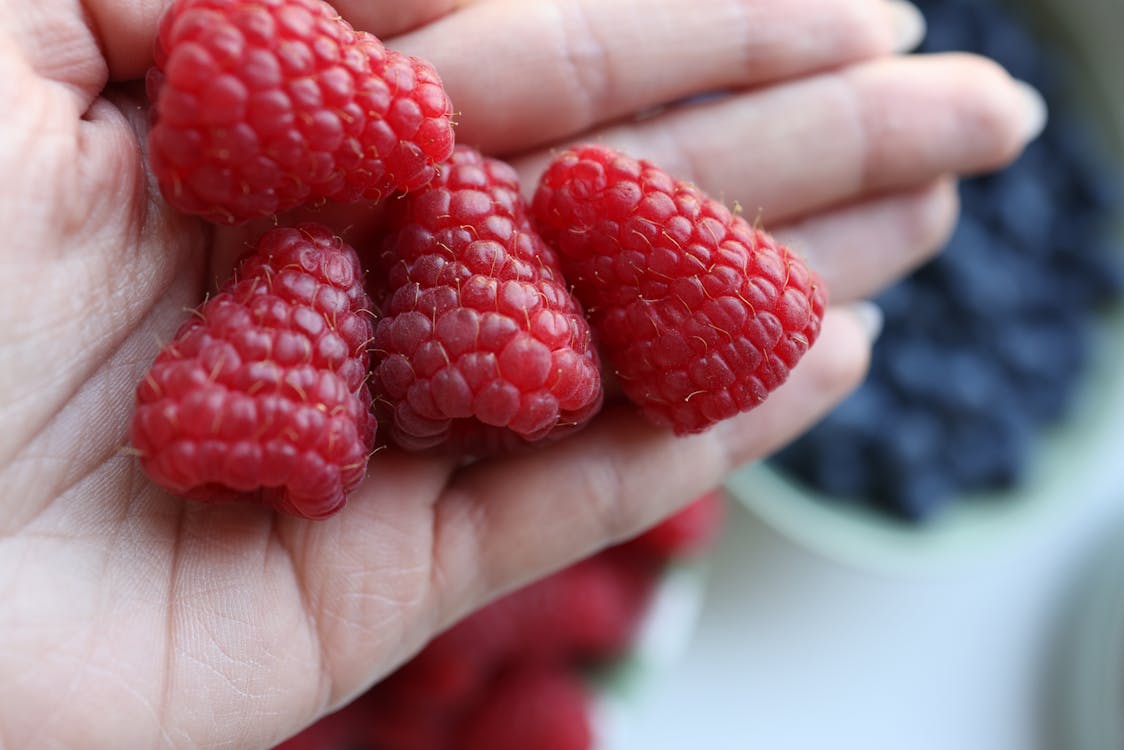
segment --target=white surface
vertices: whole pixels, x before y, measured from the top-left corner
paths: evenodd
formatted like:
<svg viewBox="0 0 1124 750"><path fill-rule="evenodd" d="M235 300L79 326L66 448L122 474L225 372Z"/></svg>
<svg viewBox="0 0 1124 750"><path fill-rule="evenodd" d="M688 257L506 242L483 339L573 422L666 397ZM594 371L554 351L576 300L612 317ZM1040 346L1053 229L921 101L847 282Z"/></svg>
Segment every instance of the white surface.
<svg viewBox="0 0 1124 750"><path fill-rule="evenodd" d="M1061 659L1058 654L1077 590L1087 577L1091 555L1124 523L1124 498L1111 486L1072 500L1070 511L965 568L917 579L868 571L830 561L784 538L735 503L713 567L701 622L683 661L645 691L634 712L628 736L615 744L613 750L659 750L675 748L797 750L1072 750L1072 745L1056 738Z"/></svg>

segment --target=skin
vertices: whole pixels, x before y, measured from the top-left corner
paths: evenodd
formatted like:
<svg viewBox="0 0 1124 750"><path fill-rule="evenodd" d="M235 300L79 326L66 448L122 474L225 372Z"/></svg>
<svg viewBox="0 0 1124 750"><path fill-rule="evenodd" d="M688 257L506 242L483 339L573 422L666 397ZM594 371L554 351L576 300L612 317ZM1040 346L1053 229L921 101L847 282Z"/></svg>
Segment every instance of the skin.
<svg viewBox="0 0 1124 750"><path fill-rule="evenodd" d="M1015 157L1040 124L1024 92L992 63L963 55L906 60L893 53L913 42L887 0L520 0L341 0L337 6L353 23L437 64L458 107L458 138L513 161L532 182L551 150L577 139L603 141L656 161L744 209L803 253L826 279L834 300L820 341L766 405L699 436L681 439L646 425L626 409L610 408L580 435L530 455L458 468L448 461L382 451L346 509L326 522L300 521L248 506L208 507L172 498L149 483L126 448L133 389L159 349L259 226L217 230L168 210L154 189L141 155L146 114L141 86L163 0L0 0L0 205L0 419L0 747L268 747L349 700L410 656L433 634L490 598L646 528L723 479L731 468L774 451L825 412L863 378L871 341L850 303L892 282L938 248L956 220L955 177L1000 166ZM689 96L719 89L732 95L682 105ZM352 208L332 218L361 221Z"/></svg>

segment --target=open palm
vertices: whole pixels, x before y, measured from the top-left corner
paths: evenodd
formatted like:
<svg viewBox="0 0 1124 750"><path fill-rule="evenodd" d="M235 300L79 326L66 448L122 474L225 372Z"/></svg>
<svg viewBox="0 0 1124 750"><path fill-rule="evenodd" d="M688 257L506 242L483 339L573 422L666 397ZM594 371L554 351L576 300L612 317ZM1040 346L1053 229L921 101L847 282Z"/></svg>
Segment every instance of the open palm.
<svg viewBox="0 0 1124 750"><path fill-rule="evenodd" d="M260 508L199 506L171 497L148 482L125 446L134 388L162 343L228 268L254 228L217 229L169 211L153 187L142 157L146 117L141 80L164 0L0 0L0 222L8 236L0 245L0 647L0 747L265 747L288 736L380 678L457 617L502 591L638 531L722 480L729 468L771 452L825 411L862 378L869 346L860 318L843 306L829 311L820 342L766 405L700 436L678 440L624 410L608 409L585 432L531 455L460 468L448 461L381 451L345 510L323 523L282 517ZM354 24L436 64L460 113L457 138L515 162L530 184L551 148L578 138L604 141L658 162L746 209L810 259L841 304L863 297L917 264L938 246L956 218L954 175L995 167L1014 157L1042 121L1036 101L992 64L965 56L908 60L891 54L915 40L906 12L886 0L417 0L346 0L335 4Z"/></svg>

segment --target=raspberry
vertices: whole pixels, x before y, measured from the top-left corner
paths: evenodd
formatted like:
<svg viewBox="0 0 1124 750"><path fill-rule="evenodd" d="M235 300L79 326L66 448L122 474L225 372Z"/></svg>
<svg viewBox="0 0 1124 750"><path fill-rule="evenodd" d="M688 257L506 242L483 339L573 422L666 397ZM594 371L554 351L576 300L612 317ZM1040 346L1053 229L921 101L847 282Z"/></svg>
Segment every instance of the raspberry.
<svg viewBox="0 0 1124 750"><path fill-rule="evenodd" d="M357 720L349 706L321 719L301 732L278 745L274 746L273 750L349 750L355 746L355 738L361 734L357 731Z"/></svg>
<svg viewBox="0 0 1124 750"><path fill-rule="evenodd" d="M375 294L383 315L375 331L373 381L389 415L392 437L402 448L423 449L441 445L479 452L560 436L585 423L601 406L602 394L598 361L587 322L564 282L556 258L530 226L513 168L461 145L430 187L407 195L388 209L389 233L381 252L387 286Z"/></svg>
<svg viewBox="0 0 1124 750"><path fill-rule="evenodd" d="M371 333L370 306L356 253L326 228L311 224L268 231L240 262L232 280L221 291L207 300L160 354L137 389L137 405L130 438L148 475L156 484L174 493L204 501L225 501L256 490L261 501L286 512L311 518L328 516L343 506L346 494L362 480L376 430L366 378Z"/></svg>
<svg viewBox="0 0 1124 750"><path fill-rule="evenodd" d="M176 0L162 18L149 85L156 120L150 133L150 162L167 202L182 211L226 224L277 213L321 198L350 203L362 197L378 199L395 190L414 190L429 182L453 148L451 106L437 73L427 62L389 50L372 34L354 29L324 0Z"/></svg>
<svg viewBox="0 0 1124 750"><path fill-rule="evenodd" d="M711 546L721 530L725 515L724 495L719 489L704 494L676 513L622 546L630 553L649 555L666 560L692 556L702 552Z"/></svg>
<svg viewBox="0 0 1124 750"><path fill-rule="evenodd" d="M677 181L652 163L635 160L604 146L580 146L558 154L540 180L530 212L542 237L560 253L562 268L600 337L601 353L619 375L625 395L656 425L671 427L678 434L699 432L719 421L759 405L783 380L817 338L825 305L825 285L790 251L690 183Z"/></svg>
<svg viewBox="0 0 1124 750"><path fill-rule="evenodd" d="M457 746L466 750L586 750L593 747L593 733L590 714L591 698L587 688L578 677L564 668L546 669L532 667L516 670L503 675L491 689L486 698L466 719L460 733L462 740Z"/></svg>
<svg viewBox="0 0 1124 750"><path fill-rule="evenodd" d="M510 628L511 623L491 616L489 608L485 607L460 622L434 639L420 652L375 687L375 691L392 696L406 705L422 705L447 708L460 705L479 693L506 654L508 648L501 641Z"/></svg>
<svg viewBox="0 0 1124 750"><path fill-rule="evenodd" d="M552 583L526 592L522 606L529 612L523 632L526 651L533 653L537 651L547 660L556 652L568 662L593 664L618 658L631 645L656 584L655 571L626 564L605 552L573 565L555 575Z"/></svg>
<svg viewBox="0 0 1124 750"><path fill-rule="evenodd" d="M633 565L633 561L615 554L603 553L577 563L504 596L472 614L439 636L384 683L398 694L429 705L452 705L480 692L494 674L513 663L594 664L618 657L630 644L653 590L657 569Z"/></svg>
<svg viewBox="0 0 1124 750"><path fill-rule="evenodd" d="M352 743L342 750L357 750L364 747L370 750L449 750L458 746L450 731L464 709L465 705L432 705L422 702L403 700L392 691L384 690L380 682L346 709L354 712L359 728Z"/></svg>
<svg viewBox="0 0 1124 750"><path fill-rule="evenodd" d="M455 746L449 742L449 727L458 719L463 707L458 705L456 715L449 713L445 707L434 707L421 703L404 701L392 691L385 689L386 682L378 684L347 705L321 719L295 736L276 746L272 750L446 750Z"/></svg>

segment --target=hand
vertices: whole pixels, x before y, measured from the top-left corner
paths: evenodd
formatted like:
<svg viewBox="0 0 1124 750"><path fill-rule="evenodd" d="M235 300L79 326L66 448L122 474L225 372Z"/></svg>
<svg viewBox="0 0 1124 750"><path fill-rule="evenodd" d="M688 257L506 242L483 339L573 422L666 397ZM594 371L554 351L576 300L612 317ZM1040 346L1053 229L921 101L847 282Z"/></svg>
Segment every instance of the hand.
<svg viewBox="0 0 1124 750"><path fill-rule="evenodd" d="M989 62L965 56L907 59L891 54L917 40L910 14L887 0L569 0L340 0L338 7L354 24L436 64L460 113L459 139L515 162L531 185L551 149L576 139L601 140L657 163L740 206L806 255L827 281L834 301L819 341L786 384L761 407L701 435L679 440L624 411L609 409L581 434L531 455L458 469L451 461L380 451L345 511L324 522L301 521L253 507L212 507L180 501L151 486L125 448L134 388L160 347L213 282L226 274L247 230L217 229L169 211L154 189L141 155L145 118L141 85L163 0L0 0L0 224L7 234L0 250L0 642L0 747L266 747L340 705L403 661L437 631L490 597L646 527L723 479L731 468L769 453L814 421L860 381L871 343L850 303L891 282L937 249L956 220L955 175L996 167L1013 158L1042 124L1041 103ZM720 89L727 97L690 99Z"/></svg>

